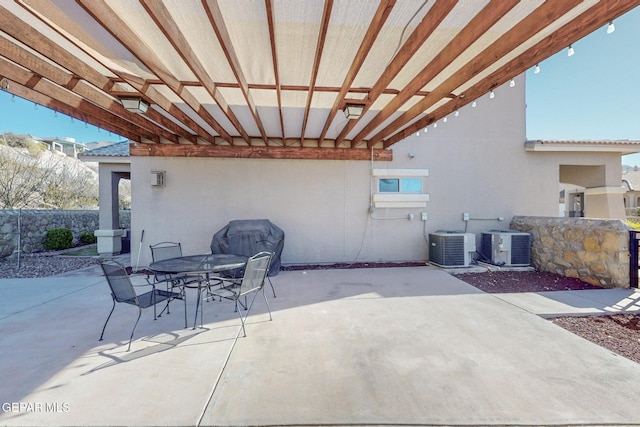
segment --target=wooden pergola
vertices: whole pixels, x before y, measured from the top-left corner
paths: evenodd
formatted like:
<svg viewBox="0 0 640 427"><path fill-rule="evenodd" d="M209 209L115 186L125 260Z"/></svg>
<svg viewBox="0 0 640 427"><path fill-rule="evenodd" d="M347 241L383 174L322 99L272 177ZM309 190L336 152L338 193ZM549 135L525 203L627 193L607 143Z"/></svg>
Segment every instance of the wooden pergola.
<svg viewBox="0 0 640 427"><path fill-rule="evenodd" d="M391 145L450 114L592 32L599 29L640 4L640 0L439 0L435 1L399 0L193 0L171 1L148 0L3 0L0 4L0 89L130 139L132 156L180 156L329 159L391 159ZM137 103L138 109L124 107L130 102Z"/></svg>

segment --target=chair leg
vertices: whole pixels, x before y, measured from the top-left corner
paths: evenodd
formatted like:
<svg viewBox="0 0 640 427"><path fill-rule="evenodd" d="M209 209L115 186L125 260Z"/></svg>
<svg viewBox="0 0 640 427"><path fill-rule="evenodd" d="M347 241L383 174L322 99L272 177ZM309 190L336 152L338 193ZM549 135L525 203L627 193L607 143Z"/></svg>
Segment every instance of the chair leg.
<svg viewBox="0 0 640 427"><path fill-rule="evenodd" d="M236 312L237 311L241 321L243 333L243 337L246 337L245 323L242 313L239 309L238 305L241 304L237 298L235 301L236 308Z"/></svg>
<svg viewBox="0 0 640 427"><path fill-rule="evenodd" d="M132 330L131 334L127 351L129 351L134 333L135 330L140 319L142 312L142 310L139 306L139 314L137 319ZM154 307L155 309L155 306Z"/></svg>
<svg viewBox="0 0 640 427"><path fill-rule="evenodd" d="M103 340L103 336L106 328L106 326L115 308L116 303L114 299L113 301L113 305L111 310L107 318L103 327L102 332L100 336L99 341L101 341Z"/></svg>
<svg viewBox="0 0 640 427"><path fill-rule="evenodd" d="M265 302L267 306L270 319L270 321L272 321L272 317L270 309L270 306L268 302L264 288L263 286L263 289L262 289Z"/></svg>
<svg viewBox="0 0 640 427"><path fill-rule="evenodd" d="M275 297L276 299L276 295L274 287L269 277L267 275L267 278L272 289L274 299Z"/></svg>
<svg viewBox="0 0 640 427"><path fill-rule="evenodd" d="M182 290L182 297L184 304L184 314L185 324L185 328L187 328L187 309L186 292L186 288L183 287Z"/></svg>

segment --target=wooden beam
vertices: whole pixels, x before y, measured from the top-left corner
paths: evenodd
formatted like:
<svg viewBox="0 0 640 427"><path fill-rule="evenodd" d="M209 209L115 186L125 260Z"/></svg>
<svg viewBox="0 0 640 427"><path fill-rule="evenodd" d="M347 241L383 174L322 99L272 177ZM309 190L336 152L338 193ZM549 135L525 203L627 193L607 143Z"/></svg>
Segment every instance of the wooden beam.
<svg viewBox="0 0 640 427"><path fill-rule="evenodd" d="M282 140L285 141L286 139L282 106L282 91L279 73L279 69L277 57L277 51L275 39L275 24L273 12L272 0L265 0L267 19L269 32L271 51L274 72L276 97L277 97L278 108Z"/></svg>
<svg viewBox="0 0 640 427"><path fill-rule="evenodd" d="M352 143L357 146L372 132L380 126L395 113L432 79L445 69L449 65L463 52L518 3L514 0L503 0L495 2L488 3L447 45L409 83L353 138Z"/></svg>
<svg viewBox="0 0 640 427"><path fill-rule="evenodd" d="M440 101L443 97L462 85L543 29L548 25L561 17L579 4L581 0L564 0L560 2L553 1L544 3L499 38L483 51L473 58L435 89L431 94L415 104L408 110L386 127L370 138L369 144L376 143L395 133L406 124Z"/></svg>
<svg viewBox="0 0 640 427"><path fill-rule="evenodd" d="M228 141L232 139L229 134L198 101L189 91L184 90L184 88L171 72L164 67L161 60L126 24L111 8L107 3L88 0L76 0L93 19L107 31L136 57L193 110L198 115L220 135ZM230 111L220 107L233 123L233 116L229 115Z"/></svg>
<svg viewBox="0 0 640 427"><path fill-rule="evenodd" d="M111 118L104 119L93 115L90 112L81 110L73 106L64 103L52 97L33 89L24 86L13 80L10 80L10 84L7 92L24 99L51 109L83 122L92 124L100 128L134 141L141 141L141 135L131 131L129 127L122 123L118 123L115 119ZM1 77L4 70L0 70ZM147 136L153 137L152 134Z"/></svg>
<svg viewBox="0 0 640 427"><path fill-rule="evenodd" d="M304 112L301 133L301 144L304 144L307 123L310 112L312 99L315 89L320 63L321 60L329 24L333 4L333 0L325 0L320 28L316 45L316 49L314 57L314 62L312 66L311 79L307 95L307 99Z"/></svg>
<svg viewBox="0 0 640 427"><path fill-rule="evenodd" d="M65 50L59 45L44 37L37 31L25 23L17 20L8 18L11 14L0 6L0 28L14 38L63 68L68 70L97 88L108 93L114 85L112 81ZM152 88L145 89L145 85L123 74L117 70L110 70L124 81L132 85L161 107L171 108L172 104L161 95L156 93ZM26 4L20 0L20 5L39 19L43 15L52 20L52 16L60 16L47 3L33 2ZM182 111L176 111L167 111L203 138L207 140L214 139ZM150 108L146 114L149 118L178 135L182 135L178 125ZM52 22L48 20L42 22L57 32L60 27L70 28L64 22ZM76 44L74 40L66 38L99 64L101 62L96 58L81 45ZM73 34L80 40L87 40L86 34ZM193 139L188 132L183 138ZM108 68L106 64L100 64ZM65 39L65 34L61 34Z"/></svg>
<svg viewBox="0 0 640 427"><path fill-rule="evenodd" d="M384 141L384 147L387 148L434 122L444 117L488 92L493 88L504 84L514 76L521 74L531 67L565 48L570 44L584 37L613 20L640 5L640 0L627 0L614 2L600 2L588 9L573 20L545 38L486 78L465 91L464 96L457 98L454 102L446 104Z"/></svg>
<svg viewBox="0 0 640 427"><path fill-rule="evenodd" d="M26 23L20 20L15 18L13 14L0 5L0 31L4 32L32 49L59 64L64 68L79 76L85 76L86 80L91 81L93 85L102 90L109 90L111 84L108 78L99 73L88 65L47 38Z"/></svg>
<svg viewBox="0 0 640 427"><path fill-rule="evenodd" d="M177 24L163 3L153 0L141 0L142 4L156 24L183 60L199 80L200 86L205 88L209 94L216 102L221 109L226 109L230 110L229 106L219 92L215 83L193 50L190 44ZM237 118L234 126L239 127L239 131L244 140L249 141L249 137ZM181 81L177 85L184 87ZM231 110L230 113L235 119L235 116Z"/></svg>
<svg viewBox="0 0 640 427"><path fill-rule="evenodd" d="M407 39L369 92L362 116L366 113L373 104L407 63L457 4L459 0L443 0L435 3ZM336 144L339 145L343 142L347 135L355 126L360 119L355 120L348 120L345 126L336 139Z"/></svg>
<svg viewBox="0 0 640 427"><path fill-rule="evenodd" d="M156 134L168 140L176 140L176 136L139 115L126 111L121 104L103 92L91 85L78 84L81 78L65 71L49 63L6 38L0 36L0 57L6 58L14 63L38 73L41 76L65 89L73 92L105 110L104 115L112 113L130 122L132 126L140 127L151 133ZM183 130L178 132L179 136L195 142L195 138ZM33 88L35 84L25 83L25 86ZM180 128L174 124L174 128ZM156 115L160 114L154 111Z"/></svg>
<svg viewBox="0 0 640 427"><path fill-rule="evenodd" d="M267 159L295 159L318 160L356 160L369 161L373 160L380 161L391 161L393 157L393 152L389 150L350 149L329 147L330 148L302 147L262 147L256 146L200 145L153 144L136 144L130 146L130 156L188 157L240 158Z"/></svg>
<svg viewBox="0 0 640 427"><path fill-rule="evenodd" d="M260 132L262 139L266 143L268 139L261 120L258 114L257 107L248 87L248 83L237 55L220 9L217 0L201 0L208 17L229 64L239 85L248 107Z"/></svg>
<svg viewBox="0 0 640 427"><path fill-rule="evenodd" d="M353 61L346 74L342 85L340 91L336 97L333 105L319 138L319 145L322 145L331 124L342 104L347 93L369 53L378 35L391 12L397 0L382 0L379 5L377 10L356 54Z"/></svg>

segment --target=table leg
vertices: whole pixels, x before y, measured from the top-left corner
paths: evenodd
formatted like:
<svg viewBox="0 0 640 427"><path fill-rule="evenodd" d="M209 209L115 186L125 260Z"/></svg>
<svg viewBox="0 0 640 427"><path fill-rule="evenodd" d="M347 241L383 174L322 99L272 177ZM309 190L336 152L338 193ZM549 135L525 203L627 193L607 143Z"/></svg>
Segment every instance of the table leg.
<svg viewBox="0 0 640 427"><path fill-rule="evenodd" d="M198 313L198 310L200 306L201 302L201 283L202 282L198 281L197 294L197 300L195 310L194 322L193 329L194 330L196 329ZM201 319L202 321L202 317L201 315Z"/></svg>

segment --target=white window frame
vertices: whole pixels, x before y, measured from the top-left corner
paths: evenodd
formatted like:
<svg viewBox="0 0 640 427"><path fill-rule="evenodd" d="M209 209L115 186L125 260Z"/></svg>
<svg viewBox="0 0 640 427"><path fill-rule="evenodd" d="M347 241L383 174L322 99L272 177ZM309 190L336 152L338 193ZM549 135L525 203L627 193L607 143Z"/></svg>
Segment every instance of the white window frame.
<svg viewBox="0 0 640 427"><path fill-rule="evenodd" d="M428 177L429 173L428 169L373 169L372 174L375 179L376 192L373 193L372 201L375 208L425 208L429 199L429 194L424 193L424 178ZM418 193L412 192L402 192L402 186L401 181L408 178L418 178L423 179L422 186L422 192ZM399 192L380 192L380 179L399 179Z"/></svg>

